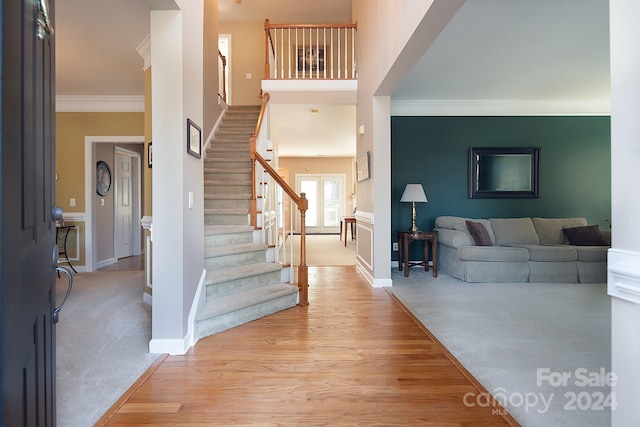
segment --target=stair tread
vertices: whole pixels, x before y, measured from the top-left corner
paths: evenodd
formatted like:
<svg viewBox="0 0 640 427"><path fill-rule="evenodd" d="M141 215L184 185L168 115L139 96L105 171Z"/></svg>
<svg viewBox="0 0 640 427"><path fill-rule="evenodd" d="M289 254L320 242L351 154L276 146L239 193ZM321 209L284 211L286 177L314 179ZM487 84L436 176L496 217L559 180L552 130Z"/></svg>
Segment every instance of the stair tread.
<svg viewBox="0 0 640 427"><path fill-rule="evenodd" d="M248 200L252 197L250 193L204 193L204 199L213 200Z"/></svg>
<svg viewBox="0 0 640 427"><path fill-rule="evenodd" d="M229 267L206 272L206 285L212 285L242 278L247 278L252 276L256 276L261 274L274 272L282 269L282 267L278 264L267 262L259 263Z"/></svg>
<svg viewBox="0 0 640 427"><path fill-rule="evenodd" d="M234 215L247 214L250 210L247 208L204 208L204 215Z"/></svg>
<svg viewBox="0 0 640 427"><path fill-rule="evenodd" d="M204 231L205 235L211 236L212 235L219 235L239 233L246 232L251 232L255 229L250 225L204 225Z"/></svg>
<svg viewBox="0 0 640 427"><path fill-rule="evenodd" d="M204 320L213 317L239 310L243 308L252 306L287 295L298 292L298 286L285 283L276 283L230 295L208 300L196 316L196 321Z"/></svg>
<svg viewBox="0 0 640 427"><path fill-rule="evenodd" d="M209 247L204 249L204 254L205 258L212 258L229 255L239 254L243 253L256 252L267 249L267 245L263 244L253 243L244 243L240 244L230 245L214 247Z"/></svg>
<svg viewBox="0 0 640 427"><path fill-rule="evenodd" d="M204 180L204 186L219 185L225 185L244 186L251 185L252 183L251 179L230 179L226 180L220 179L216 179L212 180Z"/></svg>

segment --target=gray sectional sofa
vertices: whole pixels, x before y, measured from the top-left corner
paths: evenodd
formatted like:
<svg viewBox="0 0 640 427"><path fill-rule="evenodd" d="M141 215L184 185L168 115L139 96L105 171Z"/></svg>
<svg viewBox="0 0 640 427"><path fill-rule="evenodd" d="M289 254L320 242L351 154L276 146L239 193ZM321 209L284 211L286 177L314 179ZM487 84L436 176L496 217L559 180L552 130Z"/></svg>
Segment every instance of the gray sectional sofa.
<svg viewBox="0 0 640 427"><path fill-rule="evenodd" d="M607 253L610 243L610 231L601 231L595 226L587 226L586 218L505 218L477 219L449 216L436 217L435 228L438 232L438 269L466 282L538 282L605 283L607 275ZM572 239L571 245L567 235Z"/></svg>

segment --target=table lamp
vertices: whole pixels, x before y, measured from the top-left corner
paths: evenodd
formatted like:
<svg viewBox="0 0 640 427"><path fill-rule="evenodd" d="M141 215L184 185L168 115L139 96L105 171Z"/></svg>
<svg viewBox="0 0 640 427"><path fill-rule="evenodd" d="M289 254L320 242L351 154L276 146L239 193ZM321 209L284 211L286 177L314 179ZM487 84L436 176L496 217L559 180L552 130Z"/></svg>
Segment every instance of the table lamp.
<svg viewBox="0 0 640 427"><path fill-rule="evenodd" d="M416 215L415 202L421 202L426 203L428 201L423 188L421 184L407 184L400 200L402 202L412 202L412 225L409 230L413 233L420 231L416 225Z"/></svg>

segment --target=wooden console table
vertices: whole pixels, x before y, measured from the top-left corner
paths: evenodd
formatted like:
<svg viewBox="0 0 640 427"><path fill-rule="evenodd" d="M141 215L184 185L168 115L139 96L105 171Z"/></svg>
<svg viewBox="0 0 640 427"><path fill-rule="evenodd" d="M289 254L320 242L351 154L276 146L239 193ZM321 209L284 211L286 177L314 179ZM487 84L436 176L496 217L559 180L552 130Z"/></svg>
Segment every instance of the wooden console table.
<svg viewBox="0 0 640 427"><path fill-rule="evenodd" d="M351 224L351 236L353 241L355 239L355 235L354 233L355 229L356 219L355 217L341 217L340 228L340 239L342 239L342 235L343 225L344 223L344 242L345 248L347 245L347 233L348 225Z"/></svg>
<svg viewBox="0 0 640 427"><path fill-rule="evenodd" d="M404 265L404 276L409 278L409 269L411 266L424 265L425 271L429 271L429 258L428 254L429 250L429 242L432 250L433 277L437 277L437 231L430 231L426 232L420 231L413 233L409 231L397 231L399 259L398 258L399 271L403 271L403 263ZM424 261L416 262L409 261L409 245L416 240L420 240L424 241Z"/></svg>

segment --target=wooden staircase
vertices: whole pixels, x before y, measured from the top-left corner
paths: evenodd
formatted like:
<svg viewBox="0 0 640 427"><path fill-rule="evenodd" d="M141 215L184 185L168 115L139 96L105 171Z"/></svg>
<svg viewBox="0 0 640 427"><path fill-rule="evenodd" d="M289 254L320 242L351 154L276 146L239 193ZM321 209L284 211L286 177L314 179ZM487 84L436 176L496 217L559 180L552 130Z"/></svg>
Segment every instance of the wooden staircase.
<svg viewBox="0 0 640 427"><path fill-rule="evenodd" d="M206 299L196 314L196 340L294 306L298 303L298 286L282 282L282 267L278 264L267 261L267 245L259 242L259 236L249 224L249 214L251 194L251 165L249 157L249 138L255 128L261 106L229 106L204 159L204 195Z"/></svg>

